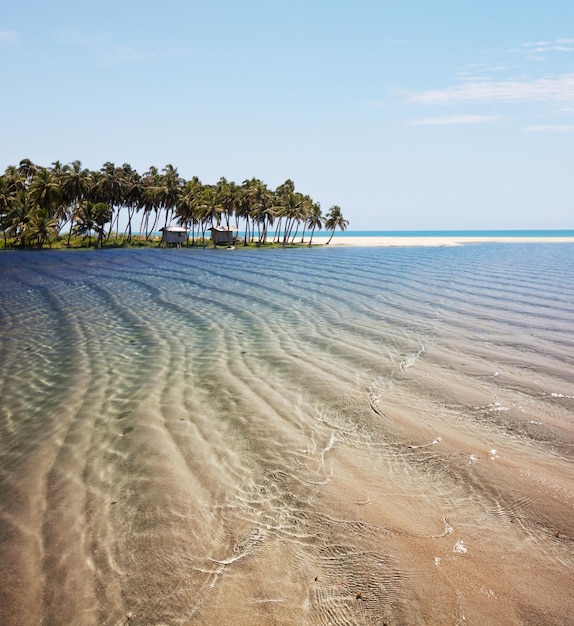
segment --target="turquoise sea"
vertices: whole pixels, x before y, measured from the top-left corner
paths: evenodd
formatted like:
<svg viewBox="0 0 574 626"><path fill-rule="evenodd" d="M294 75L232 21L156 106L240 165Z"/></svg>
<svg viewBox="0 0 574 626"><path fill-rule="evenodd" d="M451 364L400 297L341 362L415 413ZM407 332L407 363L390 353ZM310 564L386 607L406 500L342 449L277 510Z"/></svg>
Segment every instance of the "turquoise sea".
<svg viewBox="0 0 574 626"><path fill-rule="evenodd" d="M165 249L2 252L0 258L0 621L2 625L235 624L567 624L574 613L574 258L574 243L494 243L452 247L371 248L336 246L284 249Z"/></svg>
<svg viewBox="0 0 574 626"><path fill-rule="evenodd" d="M354 230L336 231L335 238L358 237L430 237L480 237L541 238L574 237L574 230L559 229L555 230L544 229L542 230L388 230ZM313 237L324 237L330 235L330 231L316 230ZM310 231L306 229L305 236L307 242L310 236ZM267 238L272 239L275 233L270 231ZM246 232L240 231L239 236L244 237ZM161 232L155 232L155 236L161 236Z"/></svg>

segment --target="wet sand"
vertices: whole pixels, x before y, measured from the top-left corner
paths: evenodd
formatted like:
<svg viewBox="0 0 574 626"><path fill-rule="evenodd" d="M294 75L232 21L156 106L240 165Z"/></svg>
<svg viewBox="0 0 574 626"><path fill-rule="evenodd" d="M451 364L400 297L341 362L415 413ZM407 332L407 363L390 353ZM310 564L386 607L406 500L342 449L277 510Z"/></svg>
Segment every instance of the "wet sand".
<svg viewBox="0 0 574 626"><path fill-rule="evenodd" d="M1 257L0 428L0 623L4 625L284 625L570 624L574 613L574 291L569 279L574 268L569 247L555 245L378 250L356 248L253 251L197 250L14 254Z"/></svg>

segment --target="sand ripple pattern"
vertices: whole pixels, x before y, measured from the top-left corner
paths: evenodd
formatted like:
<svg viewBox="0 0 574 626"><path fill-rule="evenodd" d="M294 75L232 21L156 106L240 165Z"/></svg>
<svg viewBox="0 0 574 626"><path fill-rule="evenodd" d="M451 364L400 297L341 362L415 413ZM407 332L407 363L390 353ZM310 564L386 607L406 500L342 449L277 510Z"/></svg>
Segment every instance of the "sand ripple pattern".
<svg viewBox="0 0 574 626"><path fill-rule="evenodd" d="M0 623L5 625L240 624L346 625L421 624L568 624L574 613L574 287L574 257L571 244L492 245L452 248L264 250L145 250L15 253L0 254Z"/></svg>

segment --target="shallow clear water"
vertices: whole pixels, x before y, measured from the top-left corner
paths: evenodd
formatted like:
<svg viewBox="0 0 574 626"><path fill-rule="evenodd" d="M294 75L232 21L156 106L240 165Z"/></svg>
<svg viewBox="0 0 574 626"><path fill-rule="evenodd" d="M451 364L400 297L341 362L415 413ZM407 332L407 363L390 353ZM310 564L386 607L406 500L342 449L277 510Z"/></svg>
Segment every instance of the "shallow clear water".
<svg viewBox="0 0 574 626"><path fill-rule="evenodd" d="M574 580L574 248L568 244L494 244L446 248L335 248L263 250L154 250L7 252L0 255L0 624L229 624L289 624L568 623L574 609L571 591Z"/></svg>

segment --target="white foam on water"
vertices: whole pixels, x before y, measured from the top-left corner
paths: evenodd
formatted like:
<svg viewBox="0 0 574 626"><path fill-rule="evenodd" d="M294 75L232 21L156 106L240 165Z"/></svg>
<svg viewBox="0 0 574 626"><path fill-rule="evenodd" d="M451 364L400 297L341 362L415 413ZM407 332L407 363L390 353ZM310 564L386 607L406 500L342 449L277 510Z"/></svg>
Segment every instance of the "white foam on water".
<svg viewBox="0 0 574 626"><path fill-rule="evenodd" d="M509 408L502 405L498 402L493 403L495 404L489 405L489 409L492 411L507 411L510 409Z"/></svg>

